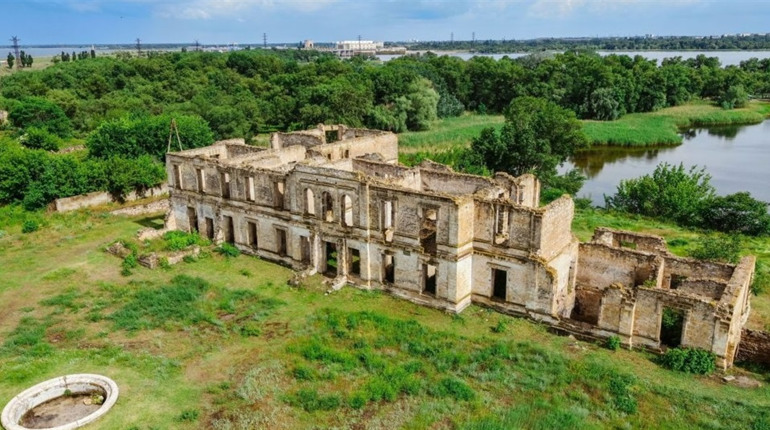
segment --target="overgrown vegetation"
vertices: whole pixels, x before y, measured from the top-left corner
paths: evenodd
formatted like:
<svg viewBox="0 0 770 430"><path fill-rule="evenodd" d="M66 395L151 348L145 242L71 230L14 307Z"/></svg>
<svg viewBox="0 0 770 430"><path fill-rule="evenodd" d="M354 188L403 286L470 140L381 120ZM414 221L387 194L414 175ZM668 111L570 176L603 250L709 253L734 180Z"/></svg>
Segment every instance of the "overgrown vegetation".
<svg viewBox="0 0 770 430"><path fill-rule="evenodd" d="M712 352L694 348L672 348L667 351L660 357L660 361L663 366L676 371L698 374L710 374L716 369L715 356Z"/></svg>
<svg viewBox="0 0 770 430"><path fill-rule="evenodd" d="M303 288L288 288L289 270L254 258L227 259L214 253L201 262L171 266L168 270L135 269L131 279L121 278L115 257L99 251L113 238L131 236L140 225L157 224L163 218L125 218L85 212L39 215L45 234L21 235L24 213L2 208L0 225L8 234L0 239L0 265L3 269L0 300L6 307L0 326L0 399L3 403L37 381L85 369L110 376L131 393L99 422L106 428L145 428L149 421L159 428L291 428L359 426L367 428L499 428L708 427L717 429L748 428L766 423L767 387L739 388L661 368L643 351L609 351L599 345L579 342L547 333L540 325L471 305L459 318L379 293L346 288L328 295L319 277L306 278ZM670 239L681 238L674 251L685 252L700 234L657 221L593 210L577 213L577 233L584 240L590 223L629 228L655 228ZM766 308L764 295L752 301L752 323ZM760 248L763 238L750 238L744 244ZM165 239L146 246L165 248ZM767 375L750 372L750 376L763 381ZM664 408L669 414L649 414Z"/></svg>

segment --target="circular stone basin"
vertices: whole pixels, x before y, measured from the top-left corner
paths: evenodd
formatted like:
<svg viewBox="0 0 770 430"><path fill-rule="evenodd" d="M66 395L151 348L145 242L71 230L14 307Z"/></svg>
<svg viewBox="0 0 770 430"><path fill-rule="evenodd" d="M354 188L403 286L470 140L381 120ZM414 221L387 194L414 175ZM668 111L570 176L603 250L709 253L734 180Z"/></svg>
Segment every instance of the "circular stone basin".
<svg viewBox="0 0 770 430"><path fill-rule="evenodd" d="M107 377L94 374L73 374L49 380L29 388L12 399L3 410L1 418L2 425L8 430L46 429L53 430L69 430L78 428L94 421L106 413L117 401L119 391L116 383ZM98 405L99 395L104 399L102 404Z"/></svg>

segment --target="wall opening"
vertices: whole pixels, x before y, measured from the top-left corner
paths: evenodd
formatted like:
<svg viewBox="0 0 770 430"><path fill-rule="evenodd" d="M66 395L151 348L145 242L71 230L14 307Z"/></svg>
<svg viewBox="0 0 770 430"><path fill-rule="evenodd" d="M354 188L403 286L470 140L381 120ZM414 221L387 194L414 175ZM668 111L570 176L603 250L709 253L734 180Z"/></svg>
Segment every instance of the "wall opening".
<svg viewBox="0 0 770 430"><path fill-rule="evenodd" d="M423 216L420 233L420 240L423 252L432 255L436 255L437 251L436 237L438 210L435 208L423 208Z"/></svg>
<svg viewBox="0 0 770 430"><path fill-rule="evenodd" d="M600 313L602 296L602 292L600 290L577 288L575 292L575 302L570 317L571 319L587 323L594 325L598 324Z"/></svg>
<svg viewBox="0 0 770 430"><path fill-rule="evenodd" d="M277 250L278 254L282 257L287 255L287 233L285 229L276 228L277 244Z"/></svg>
<svg viewBox="0 0 770 430"><path fill-rule="evenodd" d="M679 288L684 281L687 280L687 276L672 274L671 276L670 285L670 289L675 289Z"/></svg>
<svg viewBox="0 0 770 430"><path fill-rule="evenodd" d="M255 182L254 177L248 177L247 180L247 200L252 202L255 201Z"/></svg>
<svg viewBox="0 0 770 430"><path fill-rule="evenodd" d="M305 188L305 214L310 215L315 215L315 203L314 192L309 188Z"/></svg>
<svg viewBox="0 0 770 430"><path fill-rule="evenodd" d="M349 149L345 149L343 152L343 158L348 159L350 158L350 153Z"/></svg>
<svg viewBox="0 0 770 430"><path fill-rule="evenodd" d="M230 216L224 216L225 238L226 243L235 244L235 232L233 218Z"/></svg>
<svg viewBox="0 0 770 430"><path fill-rule="evenodd" d="M198 219L196 211L194 207L188 207L187 212L189 227L189 232L191 233L196 232L194 233L199 233Z"/></svg>
<svg viewBox="0 0 770 430"><path fill-rule="evenodd" d="M197 186L198 192L203 193L205 193L204 184L204 173L203 169L199 168L196 168L196 174Z"/></svg>
<svg viewBox="0 0 770 430"><path fill-rule="evenodd" d="M353 226L353 210L352 201L351 197L347 195L343 195L342 200L342 221L343 225L349 227Z"/></svg>
<svg viewBox="0 0 770 430"><path fill-rule="evenodd" d="M326 191L322 193L322 205L323 219L328 222L334 222L334 204L332 194Z"/></svg>
<svg viewBox="0 0 770 430"><path fill-rule="evenodd" d="M685 317L685 312L682 310L668 307L664 307L661 315L660 334L660 340L661 344L673 348L678 347L681 343L683 333Z"/></svg>
<svg viewBox="0 0 770 430"><path fill-rule="evenodd" d="M210 240L214 240L214 225L213 218L207 217L205 218L206 232L206 237Z"/></svg>
<svg viewBox="0 0 770 430"><path fill-rule="evenodd" d="M505 301L507 292L507 271L499 269L492 269L492 284L493 288L492 294L492 298L498 300Z"/></svg>
<svg viewBox="0 0 770 430"><path fill-rule="evenodd" d="M495 220L494 231L495 235L494 239L495 243L499 245L504 243L507 241L509 229L509 217L508 208L502 205L495 205Z"/></svg>
<svg viewBox="0 0 770 430"><path fill-rule="evenodd" d="M275 208L282 209L284 206L284 201L285 183L282 181L277 181L273 183L274 199L273 198Z"/></svg>
<svg viewBox="0 0 770 430"><path fill-rule="evenodd" d="M390 201L383 201L381 207L381 229L384 234L384 240L387 242L392 242L394 234L395 212L395 207L394 202Z"/></svg>
<svg viewBox="0 0 770 430"><path fill-rule="evenodd" d="M339 130L327 130L329 131L325 131L325 135L326 141L327 144L336 142L340 140L340 134Z"/></svg>
<svg viewBox="0 0 770 430"><path fill-rule="evenodd" d="M257 250L258 248L257 223L251 221L247 223L248 229L248 244L252 249Z"/></svg>
<svg viewBox="0 0 770 430"><path fill-rule="evenodd" d="M175 185L177 189L182 189L182 179L179 165L173 165L174 181Z"/></svg>
<svg viewBox="0 0 770 430"><path fill-rule="evenodd" d="M300 239L301 255L301 259L302 263L307 264L311 264L311 248L310 241L309 237L305 236L301 236Z"/></svg>
<svg viewBox="0 0 770 430"><path fill-rule="evenodd" d="M361 263L360 250L353 248L349 248L349 268L348 273L359 277L361 273Z"/></svg>
<svg viewBox="0 0 770 430"><path fill-rule="evenodd" d="M393 284L395 280L395 263L394 256L389 254L382 254L383 282L389 284Z"/></svg>
<svg viewBox="0 0 770 430"><path fill-rule="evenodd" d="M428 264L423 264L423 294L431 295L436 296L437 275L436 277L437 270L437 266L432 265Z"/></svg>
<svg viewBox="0 0 770 430"><path fill-rule="evenodd" d="M336 243L332 242L325 242L325 250L326 266L324 274L328 276L335 277L338 275L338 254L337 247Z"/></svg>
<svg viewBox="0 0 770 430"><path fill-rule="evenodd" d="M225 198L230 198L230 177L229 173L222 173L220 178L221 180L222 196Z"/></svg>

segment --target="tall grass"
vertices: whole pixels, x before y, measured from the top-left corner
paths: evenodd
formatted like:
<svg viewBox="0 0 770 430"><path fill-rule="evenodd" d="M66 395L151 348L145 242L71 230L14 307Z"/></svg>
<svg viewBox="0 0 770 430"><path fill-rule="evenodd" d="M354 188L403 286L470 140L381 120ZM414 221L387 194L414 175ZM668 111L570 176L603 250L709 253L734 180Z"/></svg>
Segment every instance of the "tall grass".
<svg viewBox="0 0 770 430"><path fill-rule="evenodd" d="M503 116L466 114L461 116L443 119L434 123L429 131L399 133L399 149L401 154L408 154L420 152L439 153L458 148L464 148L468 146L473 138L478 136L482 129L489 127L500 127L504 122Z"/></svg>
<svg viewBox="0 0 770 430"><path fill-rule="evenodd" d="M583 121L583 129L592 146L637 146L678 145L683 140L678 131L683 128L725 125L756 124L765 119L768 115L769 104L765 102L752 102L746 108L727 110L705 101L696 101L685 105L663 109L656 112L628 114L615 121Z"/></svg>

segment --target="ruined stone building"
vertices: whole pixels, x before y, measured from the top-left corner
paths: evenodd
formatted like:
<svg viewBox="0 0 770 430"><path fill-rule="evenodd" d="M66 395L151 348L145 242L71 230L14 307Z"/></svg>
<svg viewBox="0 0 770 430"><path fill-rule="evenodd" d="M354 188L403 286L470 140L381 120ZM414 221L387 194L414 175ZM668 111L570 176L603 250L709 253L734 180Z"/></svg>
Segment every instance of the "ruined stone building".
<svg viewBox="0 0 770 430"><path fill-rule="evenodd" d="M556 328L589 337L619 336L624 344L658 349L666 344L698 347L715 352L722 367L731 365L749 309L749 286L753 272L753 258L745 258L737 265L699 262L670 255L661 238L601 229L590 243L580 243L570 230L575 206L567 195L547 205L539 207L539 183L533 175L514 177L500 172L491 178L457 173L440 164L425 162L411 169L398 164L398 137L388 132L322 125L309 131L273 134L269 149L250 146L236 140L167 155L171 210L167 227L198 232L216 241L233 243L244 252L289 266L306 274L321 273L331 277L336 288L347 283L362 288L381 289L413 302L458 313L473 302L545 323ZM661 328L665 313L675 328Z"/></svg>

